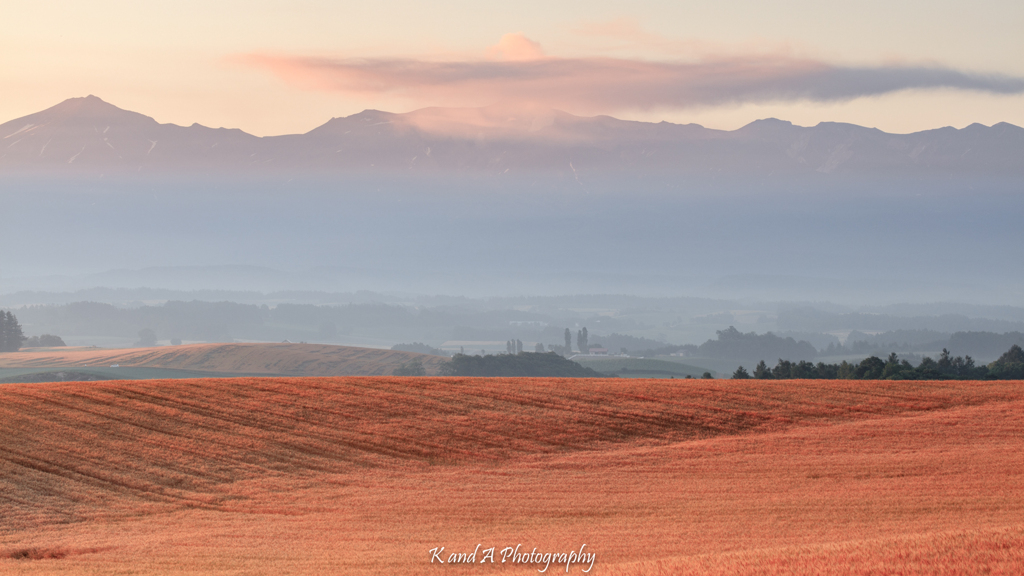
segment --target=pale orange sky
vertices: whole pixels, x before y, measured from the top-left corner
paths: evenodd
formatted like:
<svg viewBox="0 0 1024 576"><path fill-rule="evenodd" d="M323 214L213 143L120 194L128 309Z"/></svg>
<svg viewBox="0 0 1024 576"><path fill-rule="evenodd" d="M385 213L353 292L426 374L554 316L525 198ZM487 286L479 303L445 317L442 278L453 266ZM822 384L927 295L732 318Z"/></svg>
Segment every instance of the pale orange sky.
<svg viewBox="0 0 1024 576"><path fill-rule="evenodd" d="M401 112L429 105L487 105L498 94L528 90L510 82L496 86L475 78L472 91L431 75L418 85L395 75L381 76L379 67L358 71L365 85L353 91L351 69L339 76L338 68L366 60L411 62L422 71L440 62L465 66L479 76L479 63L502 59L494 48L507 33L524 40L504 54L517 62L543 56L573 71L590 66L589 83L575 95L559 95L559 77L544 76L542 95L569 112L584 114L605 113L622 118L698 123L731 130L758 118L777 117L808 126L821 121L846 121L894 132L1005 121L1024 126L1024 95L940 88L912 89L827 101L799 96L774 99L762 97L728 99L734 77L698 98L667 96L633 102L630 85L621 86L622 98L595 98L615 84L595 62L612 60L630 70L654 66L700 63L702 82L716 73L708 62L782 62L786 71L827 66L873 70L894 66L948 69L981 78L991 73L1014 79L1024 78L1024 3L1007 1L957 2L850 1L839 5L806 0L782 2L673 2L529 1L493 3L476 1L414 2L394 0L371 3L312 1L112 1L71 2L7 0L0 5L0 122L41 110L69 97L94 94L118 106L152 116L161 122L232 127L260 135L305 132L331 118L370 108ZM297 78L253 63L253 55L291 60L316 58L331 65ZM634 93L653 94L666 82L692 82L694 75L675 71L638 83Z"/></svg>

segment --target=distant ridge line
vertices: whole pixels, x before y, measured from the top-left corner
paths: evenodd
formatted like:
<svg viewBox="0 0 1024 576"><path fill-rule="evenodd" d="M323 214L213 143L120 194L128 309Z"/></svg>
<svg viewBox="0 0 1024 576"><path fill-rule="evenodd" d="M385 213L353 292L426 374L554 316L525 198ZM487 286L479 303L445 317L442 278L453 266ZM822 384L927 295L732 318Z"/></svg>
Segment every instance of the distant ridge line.
<svg viewBox="0 0 1024 576"><path fill-rule="evenodd" d="M758 120L733 131L713 130L699 125L626 121L607 116L581 117L552 109L468 108L427 108L402 114L371 110L330 120L304 134L258 137L237 129L161 124L149 116L122 109L93 96L68 99L45 110L0 124L0 173L45 174L242 174L249 173L417 175L479 174L495 177L528 173L546 173L570 178L621 173L777 175L928 175L973 174L1021 176L1024 172L1024 128L1003 122L988 127L976 123L961 129L947 127L906 134L893 134L852 124L825 121L808 128L773 118Z"/></svg>

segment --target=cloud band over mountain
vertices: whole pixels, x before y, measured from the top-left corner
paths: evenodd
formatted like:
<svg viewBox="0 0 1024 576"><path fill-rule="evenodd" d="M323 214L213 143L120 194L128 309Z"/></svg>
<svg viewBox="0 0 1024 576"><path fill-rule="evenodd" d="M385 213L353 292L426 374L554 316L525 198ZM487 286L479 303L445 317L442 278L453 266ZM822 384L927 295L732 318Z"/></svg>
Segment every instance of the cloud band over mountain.
<svg viewBox="0 0 1024 576"><path fill-rule="evenodd" d="M659 62L611 58L563 58L539 56L529 59L436 62L412 59L339 59L252 54L242 57L243 63L267 70L299 88L373 96L401 97L419 104L480 106L498 103L530 103L579 112L597 113L628 109L678 108L730 104L790 101L840 101L913 89L953 89L1002 94L1024 94L1024 78L967 72L938 66L839 66L816 60L777 56L734 57L688 62Z"/></svg>

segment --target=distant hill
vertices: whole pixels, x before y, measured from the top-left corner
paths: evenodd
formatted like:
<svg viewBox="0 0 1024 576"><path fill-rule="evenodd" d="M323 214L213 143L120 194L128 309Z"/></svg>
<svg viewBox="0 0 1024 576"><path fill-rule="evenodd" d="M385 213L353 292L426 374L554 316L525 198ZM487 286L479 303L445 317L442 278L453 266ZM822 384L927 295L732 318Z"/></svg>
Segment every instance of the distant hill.
<svg viewBox="0 0 1024 576"><path fill-rule="evenodd" d="M827 122L804 128L779 119L761 119L734 131L712 130L698 125L625 121L606 116L583 118L555 110L461 109L430 108L402 114L371 110L329 121L305 134L259 137L234 129L162 124L150 117L118 108L94 96L68 99L50 108L0 125L0 172L122 173L207 172L399 173L434 174L469 173L493 176L548 171L576 180L582 174L648 171L695 174L900 174L984 173L988 175L1024 174L1024 129L1004 122L988 127L976 123L960 130L948 127L908 134L892 134L851 124Z"/></svg>
<svg viewBox="0 0 1024 576"><path fill-rule="evenodd" d="M400 351L314 344L268 344L242 343L238 344L201 344L128 349L73 348L15 352L0 355L0 368L67 368L99 367L108 368L116 364L120 368L154 368L228 374L303 376L389 375L402 364L419 359L429 374L435 374L445 359L441 357Z"/></svg>

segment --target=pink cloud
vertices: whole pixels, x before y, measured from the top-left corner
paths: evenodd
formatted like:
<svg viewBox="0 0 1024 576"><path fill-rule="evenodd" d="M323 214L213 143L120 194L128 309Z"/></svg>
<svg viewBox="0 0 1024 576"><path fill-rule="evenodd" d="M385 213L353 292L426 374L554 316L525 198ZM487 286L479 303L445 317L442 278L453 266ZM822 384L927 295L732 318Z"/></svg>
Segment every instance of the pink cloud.
<svg viewBox="0 0 1024 576"><path fill-rule="evenodd" d="M725 105L750 102L811 101L838 101L911 89L949 88L997 93L1024 93L1024 78L969 73L941 67L907 66L848 67L811 59L777 55L710 57L688 62L662 62L616 58L562 58L545 56L539 45L520 34L509 34L487 52L491 60L438 62L412 59L342 59L256 54L242 57L246 64L268 70L285 81L303 89L332 91L357 95L399 97L418 105L464 106L521 105L552 107L576 113L608 113L622 110Z"/></svg>
<svg viewBox="0 0 1024 576"><path fill-rule="evenodd" d="M545 56L540 44L527 38L521 33L512 33L510 34L505 34L497 44L487 49L487 55L489 60L506 61L526 61L543 59Z"/></svg>

